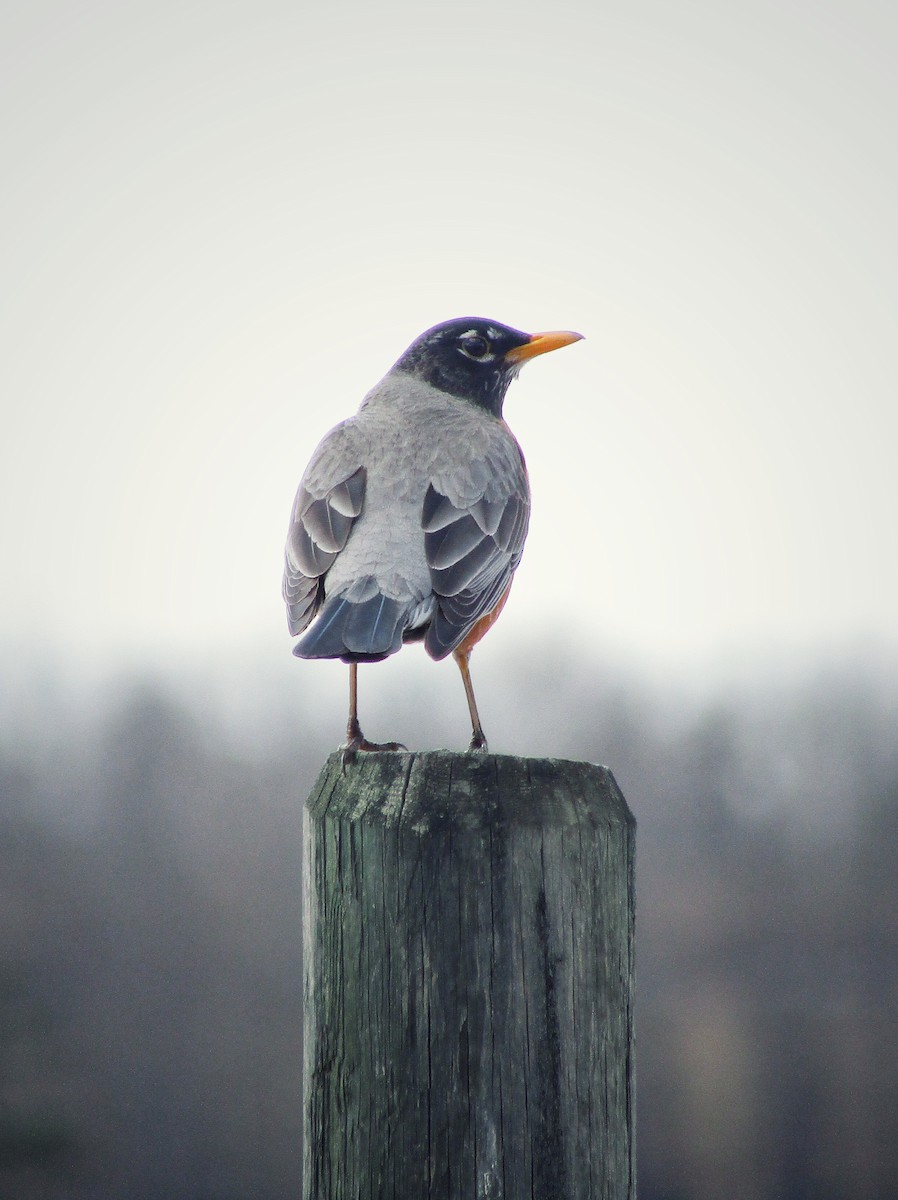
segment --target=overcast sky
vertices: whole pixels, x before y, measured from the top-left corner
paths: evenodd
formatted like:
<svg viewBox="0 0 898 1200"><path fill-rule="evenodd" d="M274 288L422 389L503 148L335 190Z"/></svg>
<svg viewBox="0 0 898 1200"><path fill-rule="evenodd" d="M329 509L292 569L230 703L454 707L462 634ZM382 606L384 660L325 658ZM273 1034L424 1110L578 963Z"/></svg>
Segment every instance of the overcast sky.
<svg viewBox="0 0 898 1200"><path fill-rule="evenodd" d="M859 641L898 648L898 252L898 71L898 6L883 2L689 2L423 5L5 0L0 11L0 301L3 432L0 441L0 567L4 639L113 661L251 645L290 658L280 594L281 550L295 485L320 435L349 413L419 331L442 319L478 313L529 330L576 328L587 340L529 365L509 394L505 412L527 455L534 495L532 533L501 625L507 639L578 633L598 651L659 664L707 664L724 653L818 652Z"/></svg>

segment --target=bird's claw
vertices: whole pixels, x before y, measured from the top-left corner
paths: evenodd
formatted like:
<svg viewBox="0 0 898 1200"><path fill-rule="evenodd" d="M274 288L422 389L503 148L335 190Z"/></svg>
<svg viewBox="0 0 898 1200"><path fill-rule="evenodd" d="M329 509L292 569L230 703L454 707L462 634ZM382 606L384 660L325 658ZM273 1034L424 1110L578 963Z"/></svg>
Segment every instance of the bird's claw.
<svg viewBox="0 0 898 1200"><path fill-rule="evenodd" d="M488 744L486 738L481 731L475 731L468 748L468 753L488 753Z"/></svg>
<svg viewBox="0 0 898 1200"><path fill-rule="evenodd" d="M375 743L370 741L359 732L339 748L342 754L343 768L354 761L358 752L407 752L408 748L404 744L393 741L384 743Z"/></svg>

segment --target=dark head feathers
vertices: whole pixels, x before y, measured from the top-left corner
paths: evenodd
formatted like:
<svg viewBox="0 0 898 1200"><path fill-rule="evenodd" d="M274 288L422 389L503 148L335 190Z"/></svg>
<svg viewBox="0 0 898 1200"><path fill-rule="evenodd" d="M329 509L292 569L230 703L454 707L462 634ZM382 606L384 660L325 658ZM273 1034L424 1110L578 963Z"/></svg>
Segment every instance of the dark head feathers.
<svg viewBox="0 0 898 1200"><path fill-rule="evenodd" d="M490 320L476 317L466 317L444 322L428 330L417 338L394 365L393 370L412 375L445 392L482 408L496 416L501 416L504 398L509 385L520 369L521 362L506 357L509 353L531 342L531 335Z"/></svg>

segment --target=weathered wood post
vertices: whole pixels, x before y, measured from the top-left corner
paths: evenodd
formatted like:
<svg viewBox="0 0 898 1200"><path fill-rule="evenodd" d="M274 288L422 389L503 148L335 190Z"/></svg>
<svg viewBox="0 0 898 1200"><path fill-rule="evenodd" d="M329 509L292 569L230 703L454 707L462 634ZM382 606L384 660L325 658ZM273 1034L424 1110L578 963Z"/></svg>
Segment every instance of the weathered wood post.
<svg viewBox="0 0 898 1200"><path fill-rule="evenodd" d="M305 827L304 935L305 940L304 1197L317 1200L634 1200L633 1057L632 1053L634 822L609 770L588 763L441 752L370 753L343 769L339 753L330 757L307 803Z"/></svg>

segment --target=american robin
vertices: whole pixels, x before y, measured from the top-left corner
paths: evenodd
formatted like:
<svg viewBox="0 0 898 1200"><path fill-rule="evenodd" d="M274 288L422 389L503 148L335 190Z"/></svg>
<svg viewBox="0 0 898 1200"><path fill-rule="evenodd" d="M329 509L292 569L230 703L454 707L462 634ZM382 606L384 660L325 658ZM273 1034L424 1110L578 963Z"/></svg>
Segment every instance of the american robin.
<svg viewBox="0 0 898 1200"><path fill-rule="evenodd" d="M452 653L462 674L472 725L471 751L487 751L469 671L470 651L494 623L507 599L527 533L530 505L528 477L521 449L501 415L506 389L528 359L581 339L576 332L525 333L482 318L461 318L439 324L418 337L364 399L358 413L333 428L317 446L297 491L287 542L283 589L291 635L304 634L292 651L302 658L338 658L350 665L350 702L345 757L358 750L402 750L400 743L373 744L364 737L357 716L357 663L381 661L411 641L422 640L429 655L437 661Z"/></svg>

